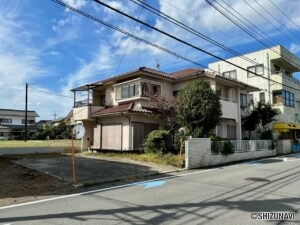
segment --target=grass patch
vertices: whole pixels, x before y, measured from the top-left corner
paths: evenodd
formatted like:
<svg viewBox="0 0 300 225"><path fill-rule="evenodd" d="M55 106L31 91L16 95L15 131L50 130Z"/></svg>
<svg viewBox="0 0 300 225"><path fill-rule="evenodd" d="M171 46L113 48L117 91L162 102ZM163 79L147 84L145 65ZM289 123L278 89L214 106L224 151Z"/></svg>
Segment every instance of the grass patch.
<svg viewBox="0 0 300 225"><path fill-rule="evenodd" d="M184 165L184 159L178 155L170 154L171 153L166 154L152 153L134 153L130 152L126 153L122 152L101 152L93 153L84 152L85 155L99 156L100 157L102 156L107 157L118 158L129 159L142 162L146 162L158 164L163 165L170 165L178 167L183 167Z"/></svg>
<svg viewBox="0 0 300 225"><path fill-rule="evenodd" d="M71 140L29 140L25 142L26 141L18 140L1 140L0 143L0 149L3 148L21 148L40 147L58 147L71 148ZM76 146L76 148L80 147L80 140L74 140L74 146Z"/></svg>

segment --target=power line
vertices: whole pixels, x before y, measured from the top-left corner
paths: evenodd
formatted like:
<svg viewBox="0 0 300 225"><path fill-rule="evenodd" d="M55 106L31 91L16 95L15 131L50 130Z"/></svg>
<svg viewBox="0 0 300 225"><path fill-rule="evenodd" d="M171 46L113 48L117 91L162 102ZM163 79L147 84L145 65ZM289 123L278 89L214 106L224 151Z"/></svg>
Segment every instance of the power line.
<svg viewBox="0 0 300 225"><path fill-rule="evenodd" d="M224 45L211 38L196 30L179 21L164 13L160 11L148 4L140 0L129 0L142 7L146 9L156 15L168 21L185 30L208 42L209 42L229 52L234 55L239 57L255 65L256 65L260 64L255 61ZM275 73L272 69L265 66L262 67L266 70Z"/></svg>
<svg viewBox="0 0 300 225"><path fill-rule="evenodd" d="M285 56L289 58L286 58L284 57L278 52L274 49L269 46L250 32L237 21L233 19L229 16L224 11L220 9L209 1L207 0L205 0L207 3L221 14L235 25L241 29L243 31L260 43L270 50L275 53L279 56L286 62L290 62L292 60L288 57L290 56ZM225 11L227 11L232 15L228 10Z"/></svg>
<svg viewBox="0 0 300 225"><path fill-rule="evenodd" d="M123 53L120 61L115 72L116 73L117 73L123 61L125 55L130 44L130 40L129 38L125 49ZM138 19L140 18L141 14L142 14L143 8L142 8L139 14Z"/></svg>
<svg viewBox="0 0 300 225"><path fill-rule="evenodd" d="M284 11L279 8L281 7L279 7L273 2L271 1L273 0L269 0L270 3L280 12L281 12L281 14L285 16L287 18L288 18L289 21L294 24L294 26L300 30L300 26L297 25Z"/></svg>
<svg viewBox="0 0 300 225"><path fill-rule="evenodd" d="M137 36L130 33L101 20L82 11L72 7L69 5L58 0L52 0L53 2L65 7L84 16L97 22L101 24L111 28L136 39L152 46L164 51L168 53L176 56L187 61L197 65L199 64L178 54L158 45L151 43L151 42L141 38L137 37ZM130 17L134 20L145 25L146 26L166 35L180 42L198 50L214 57L218 59L234 66L248 72L264 79L266 79L273 82L278 84L289 88L298 91L300 90L273 80L266 77L260 76L256 73L248 70L240 66L230 62L220 57L206 51L200 48L178 38L150 25L133 17L110 6L107 7L110 8L114 11L118 11L125 16ZM106 4L101 2L101 5L102 4L106 5ZM94 0L94 1L99 2L98 0ZM201 67L205 67L201 65L200 65Z"/></svg>
<svg viewBox="0 0 300 225"><path fill-rule="evenodd" d="M256 0L254 0L256 3L258 5L272 18L280 24L281 26L280 28L284 29L288 35L288 33L291 34L294 38L295 36L297 41L298 41L298 37L292 32L286 28L284 24L280 23L282 22L280 21L269 12L263 5ZM282 30L280 29L279 29L280 31Z"/></svg>
<svg viewBox="0 0 300 225"><path fill-rule="evenodd" d="M279 82L266 77L261 76L254 72L250 71L249 71L241 66L240 66L225 59L207 51L190 43L179 38L166 32L147 23L138 19L137 19L130 15L111 6L104 3L99 0L93 0L96 2L120 14L131 19L140 23L145 26L154 30L179 42L195 49L202 52L207 54L211 56L227 63L234 66L247 72L263 78L273 82L276 83L280 84L280 85L288 87L297 91L300 91L300 90L288 85L283 84Z"/></svg>
<svg viewBox="0 0 300 225"><path fill-rule="evenodd" d="M134 0L129 0L140 6L155 14L164 19L193 34L227 51L246 60L255 64L257 64L257 62L248 58L236 51L224 45L196 30L179 21L164 13L158 10L150 5L145 3L145 2L138 0L137 1L139 2L137 2Z"/></svg>
<svg viewBox="0 0 300 225"><path fill-rule="evenodd" d="M236 21L229 16L224 11L220 9L211 2L207 0L205 0L207 3L221 14L229 20L235 25L241 29L243 31L253 38L261 44L269 49L270 49L270 46L266 44L261 40L258 38L253 34L246 28L240 25L240 23ZM271 49L272 51L280 56L282 56L276 51ZM233 14L231 13L230 13L231 15ZM227 11L229 12L228 9Z"/></svg>
<svg viewBox="0 0 300 225"><path fill-rule="evenodd" d="M245 17L231 6L223 0L219 0L234 12L238 15L250 25L245 24L247 23L243 23L247 26L245 27L252 28L251 30L252 30L256 33L264 37L264 40L268 41L271 45L276 45L276 42L270 37L263 31L257 26ZM215 1L217 4L221 6L221 4L216 1ZM229 12L224 6L223 8ZM271 39L272 41L272 42L270 41ZM232 12L231 14L233 15ZM236 18L238 19L237 16ZM268 38L265 38L266 37Z"/></svg>
<svg viewBox="0 0 300 225"><path fill-rule="evenodd" d="M73 100L73 97L69 96L67 96L59 94L53 93L43 90L31 87L29 87L29 89L37 91L42 93L58 96L68 98L72 98Z"/></svg>
<svg viewBox="0 0 300 225"><path fill-rule="evenodd" d="M50 0L53 1L55 3L67 8L85 17L101 24L119 32L124 34L144 43L163 51L169 54L193 64L194 64L203 68L205 68L205 66L188 58L177 53L154 43L147 40L131 33L113 25L91 15L73 7L65 3L58 0Z"/></svg>

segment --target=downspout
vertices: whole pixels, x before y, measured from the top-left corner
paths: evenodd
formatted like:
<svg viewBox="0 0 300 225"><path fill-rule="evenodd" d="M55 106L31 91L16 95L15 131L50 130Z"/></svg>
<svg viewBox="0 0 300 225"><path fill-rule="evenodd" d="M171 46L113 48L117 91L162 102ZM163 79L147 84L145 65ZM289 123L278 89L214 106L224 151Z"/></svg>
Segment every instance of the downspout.
<svg viewBox="0 0 300 225"><path fill-rule="evenodd" d="M133 144L132 141L132 133L131 124L131 120L130 116L124 115L122 111L121 113L121 117L122 116L128 119L129 129L129 136L128 134L129 138L129 147L128 145L129 149L127 150L132 150L133 146L131 145Z"/></svg>
<svg viewBox="0 0 300 225"><path fill-rule="evenodd" d="M272 98L271 93L270 87L271 87L270 81L271 75L270 61L269 59L269 55L267 52L267 61L268 65L267 63L268 73L268 86L269 98L269 102L271 105L271 96ZM273 102L272 103L273 105Z"/></svg>

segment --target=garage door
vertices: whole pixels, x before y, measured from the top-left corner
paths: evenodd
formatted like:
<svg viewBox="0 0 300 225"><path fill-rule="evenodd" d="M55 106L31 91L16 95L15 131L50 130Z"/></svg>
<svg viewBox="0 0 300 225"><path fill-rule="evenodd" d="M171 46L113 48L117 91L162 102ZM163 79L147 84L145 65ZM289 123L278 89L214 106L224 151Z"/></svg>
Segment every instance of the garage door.
<svg viewBox="0 0 300 225"><path fill-rule="evenodd" d="M121 150L122 146L122 128L121 124L115 124L113 125L103 125L102 128L102 149L113 150Z"/></svg>

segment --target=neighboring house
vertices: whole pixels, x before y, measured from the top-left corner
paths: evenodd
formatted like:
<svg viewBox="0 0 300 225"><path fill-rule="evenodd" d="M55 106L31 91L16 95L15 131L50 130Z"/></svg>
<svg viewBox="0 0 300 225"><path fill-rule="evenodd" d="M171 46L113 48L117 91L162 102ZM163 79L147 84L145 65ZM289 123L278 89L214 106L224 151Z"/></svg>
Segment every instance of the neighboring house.
<svg viewBox="0 0 300 225"><path fill-rule="evenodd" d="M249 84L258 88L259 90L251 93L248 97L240 94L241 104L246 107L250 103L256 103L259 101L271 103L273 107L280 110L281 114L277 116L277 122L273 124L273 131L286 131L300 129L300 80L293 78L293 73L300 71L300 59L282 46L274 46L274 47L253 52L237 57L226 59L228 61L248 70L248 72L222 61L211 63L208 67L213 70L220 72L225 76L234 78L245 83ZM247 61L242 57L246 57L257 63L254 63ZM254 72L259 75L253 75L250 71Z"/></svg>
<svg viewBox="0 0 300 225"><path fill-rule="evenodd" d="M71 110L66 117L62 117L52 120L47 121L44 125L47 126L54 127L60 125L61 123L65 123L67 125L72 125L74 124L73 111L74 110Z"/></svg>
<svg viewBox="0 0 300 225"><path fill-rule="evenodd" d="M4 109L0 109L0 139L6 139L10 136L20 136L22 131L23 132L24 132L25 126L25 110ZM34 111L27 111L27 125L28 130L36 130L36 117L38 117L38 114Z"/></svg>
<svg viewBox="0 0 300 225"><path fill-rule="evenodd" d="M87 133L83 139L84 146L88 147L88 140L91 140L93 148L98 149L121 150L135 150L140 147L149 132L164 125L162 121L159 121L150 115L156 110L151 108L150 95L159 95L167 97L173 97L190 82L199 78L203 78L209 82L212 88L219 94L221 100L223 114L221 123L216 128L216 133L223 137L227 137L231 139L241 139L241 133L240 101L239 97L241 93L247 95L249 91L256 91L257 88L230 78L206 71L202 69L187 69L172 73L168 73L144 67L139 68L139 69L110 78L73 89L74 95L74 102L73 115L74 121L83 123ZM88 99L78 99L84 92Z"/></svg>

